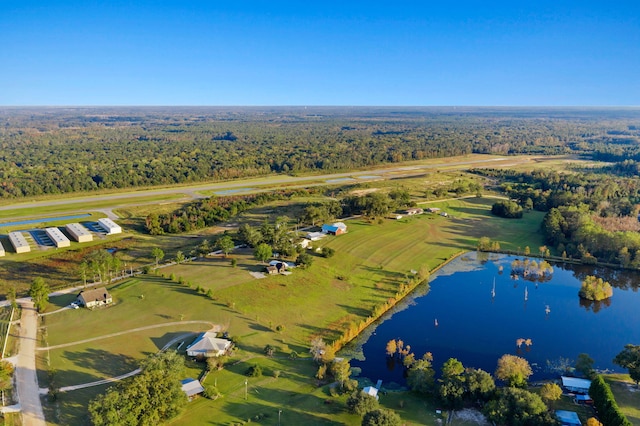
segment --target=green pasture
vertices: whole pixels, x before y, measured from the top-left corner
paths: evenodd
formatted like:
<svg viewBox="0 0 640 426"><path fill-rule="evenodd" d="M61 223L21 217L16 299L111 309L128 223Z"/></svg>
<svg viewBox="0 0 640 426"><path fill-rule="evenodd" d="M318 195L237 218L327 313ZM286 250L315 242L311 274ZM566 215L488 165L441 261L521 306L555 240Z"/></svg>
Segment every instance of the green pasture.
<svg viewBox="0 0 640 426"><path fill-rule="evenodd" d="M474 248L478 237L488 235L499 240L503 248L541 244L537 229L541 214L528 212L520 222L493 217L489 212L493 200L479 198L437 203L452 216L447 218L429 214L372 224L362 219L348 221L349 232L342 236L326 238L318 244L334 248L337 254L329 259L314 255L314 264L308 269L294 269L291 275L255 279L248 273L262 270L264 266L253 259L250 249L232 253L239 263L233 268L229 259L214 257L160 269L157 274L180 276L191 288L154 275L127 280L111 288L116 304L110 308L97 310L67 310L45 317L47 345L55 345L154 324L184 320L204 320L223 325L240 342L234 363L223 370L209 373L206 384L216 383L225 397L216 401L201 399L190 404L187 412L172 423L177 424L210 421L220 424L251 419L261 424L277 424L277 407L286 407L287 422L298 424L358 424L360 419L344 411L344 397L331 397L326 388L318 388L313 377L316 368L309 359L308 346L312 337L321 336L329 341L334 340L349 325L358 323L370 315L374 307L395 294L399 285L407 280L410 269L418 270L424 265L431 269L453 254ZM176 332L183 331L179 329L157 329L142 333L53 350L49 353L51 366L71 376L67 382L121 374L144 356L154 352ZM435 424L432 406L409 394L401 393L383 397L383 404L397 411L411 424ZM249 399L244 399L244 372L253 363L261 364L266 374L261 378L249 379ZM70 391L58 407L64 417L67 406L77 414L75 398ZM193 239L175 236L170 239L145 239L146 244L167 247L178 238ZM73 296L52 299L51 311L67 304ZM214 301L195 291L195 286L213 290ZM276 347L276 355L271 359L262 354L266 344ZM290 354L294 351L301 357L291 361ZM81 362L92 357L103 362ZM47 366L41 358L39 365L42 371ZM274 378L274 371L280 371L280 378ZM281 332L274 331L278 325L283 327Z"/></svg>
<svg viewBox="0 0 640 426"><path fill-rule="evenodd" d="M633 425L640 426L640 391L630 378L628 374L608 374L603 376L610 386L616 401L622 412Z"/></svg>

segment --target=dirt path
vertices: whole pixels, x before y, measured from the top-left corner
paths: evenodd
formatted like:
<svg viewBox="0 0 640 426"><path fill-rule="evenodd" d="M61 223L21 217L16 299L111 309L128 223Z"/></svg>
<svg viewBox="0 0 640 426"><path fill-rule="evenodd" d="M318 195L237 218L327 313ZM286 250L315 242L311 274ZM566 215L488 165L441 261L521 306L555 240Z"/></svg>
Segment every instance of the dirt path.
<svg viewBox="0 0 640 426"><path fill-rule="evenodd" d="M113 383L138 374L142 371L140 368L137 369L119 376L109 378L87 383L62 387L57 390L60 392L65 392L82 389L90 387L97 386L105 384ZM197 333L186 333L176 337L165 344L160 350L161 353L166 350L170 347L177 342ZM48 391L48 388L40 388L40 393L45 395Z"/></svg>
<svg viewBox="0 0 640 426"><path fill-rule="evenodd" d="M36 372L36 361L35 354L38 324L38 317L32 301L21 301L22 311L19 344L19 349L16 368L15 369L15 380L17 392L22 414L22 424L25 426L46 426L40 398Z"/></svg>
<svg viewBox="0 0 640 426"><path fill-rule="evenodd" d="M35 350L39 351L56 349L73 346L99 340L118 336L130 333L152 329L177 325L194 324L206 324L212 326L209 331L216 332L221 331L221 327L210 322L206 321L197 321L182 321L165 323L141 327L96 337L73 342L51 346L45 347L40 347Z"/></svg>

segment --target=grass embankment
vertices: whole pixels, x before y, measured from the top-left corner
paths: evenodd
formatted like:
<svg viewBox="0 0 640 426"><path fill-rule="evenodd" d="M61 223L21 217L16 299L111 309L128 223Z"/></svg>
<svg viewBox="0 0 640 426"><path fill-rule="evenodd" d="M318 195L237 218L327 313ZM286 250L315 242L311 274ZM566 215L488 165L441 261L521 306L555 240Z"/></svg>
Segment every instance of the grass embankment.
<svg viewBox="0 0 640 426"><path fill-rule="evenodd" d="M472 249L480 236L490 235L505 247L536 246L541 243L537 222L542 214L528 213L522 221L510 221L490 216L491 200L473 198L439 204L453 217L427 214L373 225L363 220L348 221L349 233L338 237L329 237L319 243L336 249L336 255L331 258L314 257L314 264L307 270L295 269L292 275L254 279L248 272L262 269L249 252L232 254L239 262L233 269L229 259L215 258L179 265L161 270L167 276L172 273L195 286L213 290L214 300L169 280L151 276L134 281L125 282L112 291L118 304L108 309L94 311L72 310L46 317L48 345L53 345L156 323L200 319L228 325L230 334L239 338L239 350L234 357L234 362L223 370L208 374L205 384L217 384L224 397L214 402L202 399L190 404L188 409L174 424L192 424L206 422L221 424L251 420L266 424L277 424L278 409L283 409L282 418L291 424L359 424L360 419L344 411L344 397L330 397L327 388L318 388L313 377L316 367L309 357L308 346L312 337L321 336L330 342L339 337L350 324L359 323L371 315L375 307L388 301L406 281L411 269L419 270L423 265L431 269L461 249ZM80 380L91 379L122 371L118 364L129 365L154 351L181 330L171 330L112 339L51 351L51 367ZM435 424L434 407L421 398L408 394L390 394L381 398L381 404L397 411L408 424ZM56 423L66 423L71 417L81 423L86 390L59 395ZM261 365L265 373L263 377L248 379L248 400L244 399L245 370L254 363ZM268 343L276 348L275 357L264 357L263 349ZM293 351L300 355L298 360L289 359ZM102 362L86 362L95 357ZM280 324L282 332L274 331ZM60 306L69 302L61 299ZM41 359L40 369L46 367Z"/></svg>

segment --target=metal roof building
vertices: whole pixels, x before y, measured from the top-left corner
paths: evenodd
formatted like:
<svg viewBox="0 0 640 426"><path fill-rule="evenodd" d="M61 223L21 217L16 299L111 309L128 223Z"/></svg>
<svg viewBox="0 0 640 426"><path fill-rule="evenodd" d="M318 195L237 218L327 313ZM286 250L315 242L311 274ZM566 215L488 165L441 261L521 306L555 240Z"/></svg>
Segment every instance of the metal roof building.
<svg viewBox="0 0 640 426"><path fill-rule="evenodd" d="M64 247L70 247L70 240L61 232L59 228L55 227L45 228L46 233L55 245L55 246L59 248Z"/></svg>
<svg viewBox="0 0 640 426"><path fill-rule="evenodd" d="M122 228L118 225L112 220L108 218L102 218L98 220L98 224L106 231L107 235L117 234L122 233Z"/></svg>
<svg viewBox="0 0 640 426"><path fill-rule="evenodd" d="M66 230L76 241L81 243L85 242L89 242L93 240L93 236L85 227L78 223L72 223L66 225Z"/></svg>
<svg viewBox="0 0 640 426"><path fill-rule="evenodd" d="M591 380L577 378L573 377L561 376L562 386L568 390L573 392L588 393L591 384Z"/></svg>
<svg viewBox="0 0 640 426"><path fill-rule="evenodd" d="M23 253L30 252L30 246L21 232L18 231L14 232L10 232L9 237L10 241L14 248L17 253Z"/></svg>

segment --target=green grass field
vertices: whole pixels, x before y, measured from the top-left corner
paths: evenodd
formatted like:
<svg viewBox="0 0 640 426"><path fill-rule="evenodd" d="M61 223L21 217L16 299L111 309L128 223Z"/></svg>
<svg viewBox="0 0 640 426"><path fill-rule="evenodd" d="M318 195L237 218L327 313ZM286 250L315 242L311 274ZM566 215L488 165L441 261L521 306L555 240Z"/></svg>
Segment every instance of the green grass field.
<svg viewBox="0 0 640 426"><path fill-rule="evenodd" d="M118 284L111 289L116 305L102 310L68 310L45 317L47 345L56 345L149 325L185 320L202 320L224 325L240 342L232 364L223 370L209 374L206 384L217 384L224 397L216 401L201 399L190 404L187 411L171 424L190 424L206 422L225 424L250 420L263 424L276 424L279 408L290 424L359 424L359 418L344 412L344 397L332 397L326 388L318 388L313 377L316 368L309 359L308 344L312 337L320 335L331 342L351 323L356 323L370 315L374 306L384 302L394 293L411 269L432 268L454 253L474 248L479 236L490 235L498 239L503 247L536 246L541 243L536 220L542 219L539 213L528 213L522 221L510 221L490 216L491 200L480 197L437 204L453 216L447 218L431 214L373 224L360 219L348 221L349 232L343 236L326 238L320 243L336 249L336 255L328 259L316 256L311 269L294 269L292 275L255 279L249 273L261 270L263 266L253 259L250 250L233 253L239 264L233 269L229 260L221 257L209 258L161 269L162 275L174 274L192 284L191 289L158 276L144 276ZM59 370L58 386L62 386L123 373L179 333L200 330L190 325L153 330L52 350L47 359L43 353L39 358L41 386L46 386L46 369ZM398 411L409 424L435 424L434 407L411 394L390 394L382 400L383 405ZM61 419L82 423L85 414L79 407L86 403L86 391L63 393L57 406L49 407ZM261 364L266 374L261 378L249 379L249 399L244 399L244 372L253 363ZM72 295L52 300L51 310L68 304ZM277 349L274 358L264 357L262 350L268 343ZM195 286L213 290L214 301L196 292ZM288 357L294 350L301 359L292 360ZM198 366L191 366L191 374L199 373ZM273 331L279 325L284 327L282 332ZM275 370L280 372L280 378L273 377Z"/></svg>
<svg viewBox="0 0 640 426"><path fill-rule="evenodd" d="M622 412L633 425L640 426L640 391L631 380L628 374L609 374L603 376L610 386L616 400L616 401Z"/></svg>

